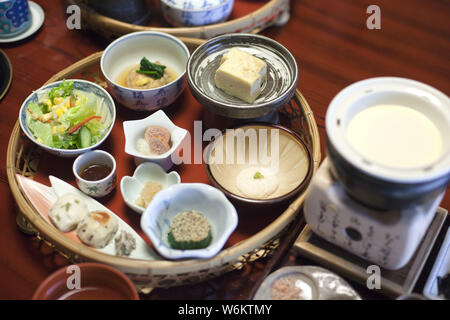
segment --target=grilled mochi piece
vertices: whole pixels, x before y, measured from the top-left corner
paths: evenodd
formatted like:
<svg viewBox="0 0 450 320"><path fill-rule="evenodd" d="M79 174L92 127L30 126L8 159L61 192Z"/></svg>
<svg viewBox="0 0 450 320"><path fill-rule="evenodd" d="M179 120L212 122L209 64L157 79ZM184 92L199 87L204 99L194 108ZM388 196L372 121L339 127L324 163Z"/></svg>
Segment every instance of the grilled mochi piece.
<svg viewBox="0 0 450 320"><path fill-rule="evenodd" d="M206 248L210 244L212 240L211 227L209 221L200 213L194 210L192 211L183 212L178 214L173 218L168 235L168 241L170 246L175 249L187 250L192 249L199 249Z"/></svg>
<svg viewBox="0 0 450 320"><path fill-rule="evenodd" d="M69 193L60 197L52 206L49 211L49 217L53 224L60 230L64 232L68 232L74 230L77 226L88 213L88 208L86 204L82 198L74 194Z"/></svg>
<svg viewBox="0 0 450 320"><path fill-rule="evenodd" d="M86 244L93 247L98 248L104 248L110 241L114 236L118 229L118 224L117 219L108 213L103 211L93 211L88 214L80 223L77 229L77 234L81 241Z"/></svg>
<svg viewBox="0 0 450 320"><path fill-rule="evenodd" d="M262 60L248 53L233 47L222 57L220 66L215 73L215 83L218 88L230 95L238 98L250 104L252 104L260 94L262 89L262 82L266 79L267 69L266 63Z"/></svg>

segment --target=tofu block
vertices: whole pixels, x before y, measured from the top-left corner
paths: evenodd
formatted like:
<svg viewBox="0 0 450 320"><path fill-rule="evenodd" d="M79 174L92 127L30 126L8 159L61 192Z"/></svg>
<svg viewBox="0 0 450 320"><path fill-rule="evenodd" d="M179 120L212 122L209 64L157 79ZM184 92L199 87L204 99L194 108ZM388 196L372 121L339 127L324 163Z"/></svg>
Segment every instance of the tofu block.
<svg viewBox="0 0 450 320"><path fill-rule="evenodd" d="M222 57L220 66L217 70L215 76L215 82L217 87L230 95L238 98L248 103L252 104L261 93L261 86L267 75L267 66L264 61L248 53L233 47Z"/></svg>

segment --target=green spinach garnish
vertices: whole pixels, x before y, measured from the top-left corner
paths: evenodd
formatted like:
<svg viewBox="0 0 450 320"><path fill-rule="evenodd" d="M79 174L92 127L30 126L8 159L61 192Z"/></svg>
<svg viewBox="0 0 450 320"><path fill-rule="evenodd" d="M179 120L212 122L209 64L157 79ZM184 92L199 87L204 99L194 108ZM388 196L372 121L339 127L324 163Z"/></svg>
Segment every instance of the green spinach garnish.
<svg viewBox="0 0 450 320"><path fill-rule="evenodd" d="M166 67L167 66L156 64L151 62L145 57L144 56L141 60L140 65L140 69L135 71L138 73L144 74L149 76L155 79L159 79L163 77L164 71Z"/></svg>

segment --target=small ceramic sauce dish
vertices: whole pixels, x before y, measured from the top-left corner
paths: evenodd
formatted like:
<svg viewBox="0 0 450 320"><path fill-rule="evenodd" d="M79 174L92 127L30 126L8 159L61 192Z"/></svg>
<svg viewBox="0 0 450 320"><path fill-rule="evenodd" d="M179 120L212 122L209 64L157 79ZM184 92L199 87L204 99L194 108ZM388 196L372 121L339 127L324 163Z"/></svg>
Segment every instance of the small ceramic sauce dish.
<svg viewBox="0 0 450 320"><path fill-rule="evenodd" d="M124 176L121 181L120 186L122 195L125 202L131 209L138 213L142 214L146 208L137 204L137 200L140 196L141 193L147 182L151 181L152 182L159 183L163 189L180 183L181 179L178 173L174 171L167 173L158 165L154 163L146 162L139 165L136 169L132 177L128 176Z"/></svg>
<svg viewBox="0 0 450 320"><path fill-rule="evenodd" d="M141 227L144 232L150 239L156 250L164 257L170 259L195 258L209 258L217 254L225 244L231 234L237 226L238 220L236 209L220 190L208 185L199 183L180 183L158 192L141 217ZM169 239L169 232L176 216L181 213L191 212L194 211L198 212L207 220L210 226L210 231L211 241L206 247L190 249L175 249L171 247Z"/></svg>
<svg viewBox="0 0 450 320"><path fill-rule="evenodd" d="M75 176L77 184L80 190L90 196L95 197L102 197L107 195L114 189L116 182L116 161L112 155L102 150L93 150L85 153L77 157L73 165L73 173Z"/></svg>
<svg viewBox="0 0 450 320"><path fill-rule="evenodd" d="M159 110L146 118L139 120L127 121L123 122L124 133L125 137L125 153L126 153L134 157L136 166L144 162L153 162L158 164L166 171L172 167L174 163L174 158L180 150L188 132L184 129L177 126L170 120L162 110ZM138 147L139 140L143 140L146 130L149 126L159 127L165 129L170 133L170 140L168 144L170 148L165 152L159 155L155 154L144 154Z"/></svg>

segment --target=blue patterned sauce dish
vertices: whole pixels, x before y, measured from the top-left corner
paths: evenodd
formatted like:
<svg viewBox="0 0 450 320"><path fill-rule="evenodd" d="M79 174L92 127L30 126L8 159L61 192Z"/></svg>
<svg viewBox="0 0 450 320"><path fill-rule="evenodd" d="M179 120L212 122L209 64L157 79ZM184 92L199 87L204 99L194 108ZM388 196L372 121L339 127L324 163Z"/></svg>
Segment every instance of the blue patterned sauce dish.
<svg viewBox="0 0 450 320"><path fill-rule="evenodd" d="M137 111L154 111L165 107L173 103L186 87L186 67L190 54L188 49L184 43L175 37L166 33L149 31L142 31L125 35L115 40L105 49L100 62L102 72L105 77L111 93L117 102L130 109ZM159 67L163 66L164 70L159 79L150 71L143 69L143 60L147 60L147 65ZM151 83L160 83L152 88ZM161 81L167 79L166 83ZM141 86L140 81L144 81ZM149 85L146 84L151 81Z"/></svg>
<svg viewBox="0 0 450 320"><path fill-rule="evenodd" d="M79 189L87 195L97 198L102 197L107 195L115 188L117 176L116 175L116 162L113 156L107 152L100 150L95 150L93 151L87 152L77 157L73 164L73 172ZM83 173L90 169L92 169L98 167L103 167L108 168L107 174L99 178L91 178ZM90 176L93 177L92 173Z"/></svg>
<svg viewBox="0 0 450 320"><path fill-rule="evenodd" d="M234 0L160 0L160 6L165 18L171 25L179 27L190 26L201 26L226 21L230 15L232 11L234 3Z"/></svg>
<svg viewBox="0 0 450 320"><path fill-rule="evenodd" d="M4 38L13 37L23 32L31 26L31 16L27 0L0 0L0 38Z"/></svg>
<svg viewBox="0 0 450 320"><path fill-rule="evenodd" d="M205 259L210 258L219 253L238 224L238 216L235 208L221 191L209 185L198 183L182 183L173 185L158 192L145 210L141 218L141 228L151 241L155 249L163 256L168 259L199 258ZM169 232L175 217L181 213L190 211L195 211L203 215L209 223L211 235L211 242L206 247L189 249L175 249L170 245Z"/></svg>

